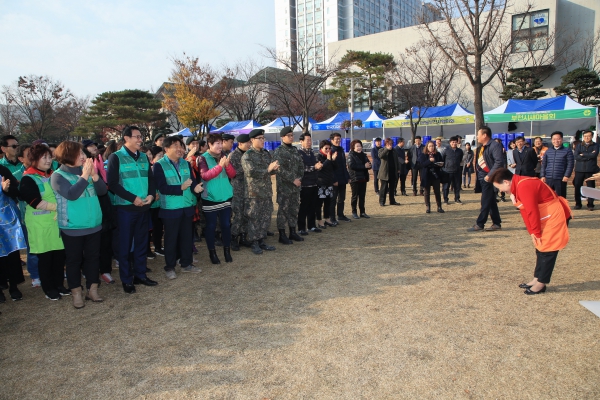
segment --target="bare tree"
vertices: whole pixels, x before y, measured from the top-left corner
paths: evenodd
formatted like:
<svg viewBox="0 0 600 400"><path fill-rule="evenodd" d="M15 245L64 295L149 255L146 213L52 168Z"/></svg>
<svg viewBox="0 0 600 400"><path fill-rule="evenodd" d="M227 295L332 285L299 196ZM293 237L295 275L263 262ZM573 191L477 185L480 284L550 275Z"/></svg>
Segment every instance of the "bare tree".
<svg viewBox="0 0 600 400"><path fill-rule="evenodd" d="M400 104L403 109L408 110L408 116L411 125L412 139L414 141L419 123L429 107L437 106L441 102L448 99L451 86L457 74L457 69L456 65L443 56L441 49L432 42L423 41L405 50L397 59L397 65L388 79L394 84L393 95Z"/></svg>
<svg viewBox="0 0 600 400"><path fill-rule="evenodd" d="M581 40L580 38L580 47L574 51L573 57L577 60L579 60L579 64L583 67L600 72L600 28L594 35L587 35Z"/></svg>
<svg viewBox="0 0 600 400"><path fill-rule="evenodd" d="M21 132L28 135L33 138L40 139L54 132L57 128L56 124L59 117L59 108L64 106L73 99L73 94L58 81L54 81L50 77L30 75L31 76L21 76L13 85L4 87L3 91L7 99L7 105L16 107L17 112L22 116Z"/></svg>
<svg viewBox="0 0 600 400"><path fill-rule="evenodd" d="M267 92L275 103L275 108L290 116L302 116L302 120L296 122L304 132L308 132L309 122L309 117L315 117L316 111L321 110L324 100L321 92L327 80L335 75L338 70L338 64L333 62L334 55L324 62L313 62L314 54L321 50L320 46L307 45L298 47L296 59L287 58L277 53L274 48L265 48L265 57L285 67L282 69L272 68L265 73L264 80Z"/></svg>
<svg viewBox="0 0 600 400"><path fill-rule="evenodd" d="M7 88L3 88L2 92L0 92L0 124L3 128L3 134L8 135L12 135L14 136L19 134L19 125L23 122L23 118L16 106L9 104L9 97L7 92Z"/></svg>
<svg viewBox="0 0 600 400"><path fill-rule="evenodd" d="M57 116L56 121L56 125L57 131L55 135L59 139L65 140L75 135L74 134L75 129L80 125L81 118L84 116L88 109L90 104L90 96L82 97L78 97L74 96L64 104L57 108L56 112Z"/></svg>
<svg viewBox="0 0 600 400"><path fill-rule="evenodd" d="M244 61L240 61L230 68L234 77L230 84L231 88L229 96L227 96L221 106L231 117L237 118L238 121L255 119L266 110L269 105L269 97L265 87L266 86L256 74L265 67L252 58Z"/></svg>
<svg viewBox="0 0 600 400"><path fill-rule="evenodd" d="M510 14L506 10L513 5L511 0L437 0L436 4L444 21L436 22L424 21L423 28L428 35L445 56L449 60L465 75L473 88L475 115L477 126L482 126L484 122L483 109L483 88L491 83L500 71L505 67L506 61L511 53L516 35L500 33L511 25ZM527 13L531 8L531 4L526 0L520 12ZM494 63L490 62L489 52L494 52Z"/></svg>

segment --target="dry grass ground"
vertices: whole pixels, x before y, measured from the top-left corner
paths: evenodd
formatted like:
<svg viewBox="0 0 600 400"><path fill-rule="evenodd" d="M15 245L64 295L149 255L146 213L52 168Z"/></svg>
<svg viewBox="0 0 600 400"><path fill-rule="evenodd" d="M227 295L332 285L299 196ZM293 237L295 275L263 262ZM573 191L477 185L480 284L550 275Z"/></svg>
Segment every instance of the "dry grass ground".
<svg viewBox="0 0 600 400"><path fill-rule="evenodd" d="M596 237L600 212L576 211L569 245L559 256L553 280L546 294L526 297L516 285L531 278L535 254L517 211L508 203L500 203L504 230L492 233L466 233L478 214L479 196L469 191L463 194L464 205L448 205L445 214L425 214L421 197L401 197L402 206L380 208L369 185L366 210L373 218L344 223L291 246L278 245L275 238L268 239L278 250L255 257L248 249L233 253L234 264L209 265L205 247L197 257L202 274L180 274L175 281L167 281L162 272L162 258L149 262L151 277L161 283L156 288L139 287L137 295L126 295L119 284L100 287L106 302L75 310L69 298L54 303L44 299L40 290L23 285L24 301L1 305L0 398L13 399L53 398L230 399L308 399L523 398L600 399L600 319L579 305L578 300L600 300Z"/></svg>

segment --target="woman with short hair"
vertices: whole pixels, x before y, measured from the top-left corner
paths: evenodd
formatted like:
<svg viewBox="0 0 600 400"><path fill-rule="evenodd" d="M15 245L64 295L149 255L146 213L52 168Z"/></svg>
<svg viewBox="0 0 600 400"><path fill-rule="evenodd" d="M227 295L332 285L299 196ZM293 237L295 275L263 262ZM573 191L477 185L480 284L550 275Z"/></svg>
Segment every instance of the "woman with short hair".
<svg viewBox="0 0 600 400"><path fill-rule="evenodd" d="M354 219L365 218L370 218L365 211L365 201L366 189L369 178L369 171L372 167L372 166L363 150L361 140L353 140L350 144L350 150L347 156L347 164L350 177L352 214ZM358 209L360 212L360 217L357 211L357 202L358 204Z"/></svg>
<svg viewBox="0 0 600 400"><path fill-rule="evenodd" d="M225 262L233 262L230 252L231 234L231 199L233 195L233 188L229 180L235 177L236 172L233 166L229 162L229 158L222 153L222 146L223 142L221 136L216 134L209 134L207 138L208 150L198 157L198 166L202 180L205 184L202 194L202 208L206 218L206 242L212 264L220 264L215 247L215 233L218 219L220 223L224 252Z"/></svg>
<svg viewBox="0 0 600 400"><path fill-rule="evenodd" d="M316 212L316 217L318 224L318 228L325 230L326 226L335 227L338 223L331 220L330 209L330 202L333 196L333 186L335 179L335 175L337 152L333 153L331 152L332 143L328 140L322 140L319 145L319 152L317 155L317 162L321 162L323 165L321 169L317 171L317 180L318 192ZM325 220L323 222L322 215Z"/></svg>
<svg viewBox="0 0 600 400"><path fill-rule="evenodd" d="M426 213L430 213L430 189L433 187L434 194L437 205L437 213L444 213L442 207L440 190L441 176L441 169L443 165L443 157L436 149L435 142L429 141L423 148L423 150L418 159L421 167L420 176L421 174L421 183L424 190L424 199L426 207Z"/></svg>
<svg viewBox="0 0 600 400"><path fill-rule="evenodd" d="M465 151L463 157L463 176L462 180L463 184L463 188L470 188L471 176L474 171L474 167L473 163L474 159L474 153L472 149L470 143L465 143Z"/></svg>
<svg viewBox="0 0 600 400"><path fill-rule="evenodd" d="M49 147L44 144L35 144L29 151L28 156L31 166L25 170L23 177L20 183L20 198L26 203L25 216L25 223L28 234L30 252L38 256L38 270L42 289L49 300L59 300L61 296L70 295L71 291L64 287L64 274L65 252L57 220L57 201L50 182L52 160L52 153Z"/></svg>
<svg viewBox="0 0 600 400"><path fill-rule="evenodd" d="M100 177L92 158L87 158L80 143L71 141L65 141L60 144L55 151L56 157L61 165L51 178L52 187L55 192L58 208L58 222L65 249L67 282L73 296L73 306L79 309L85 306L82 295L81 280L82 270L86 281L87 294L84 299L102 303L103 299L98 294L102 221L102 212L98 197L107 194L107 187L105 183Z"/></svg>

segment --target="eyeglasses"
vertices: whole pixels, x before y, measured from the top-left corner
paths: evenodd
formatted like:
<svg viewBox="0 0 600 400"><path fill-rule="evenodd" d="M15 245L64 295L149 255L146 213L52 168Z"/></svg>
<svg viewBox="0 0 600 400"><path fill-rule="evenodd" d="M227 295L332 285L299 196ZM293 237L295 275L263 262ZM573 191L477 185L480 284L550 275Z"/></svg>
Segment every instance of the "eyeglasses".
<svg viewBox="0 0 600 400"><path fill-rule="evenodd" d="M131 138L136 139L142 139L142 136L141 135L137 135L135 136L131 136Z"/></svg>
<svg viewBox="0 0 600 400"><path fill-rule="evenodd" d="M262 140L263 140L264 142L265 138L266 137L256 137L253 139Z"/></svg>
<svg viewBox="0 0 600 400"><path fill-rule="evenodd" d="M9 145L4 147L11 148L15 149L19 147L19 145L18 144L14 145Z"/></svg>
<svg viewBox="0 0 600 400"><path fill-rule="evenodd" d="M328 147L324 147L323 150L329 150L332 148Z"/></svg>

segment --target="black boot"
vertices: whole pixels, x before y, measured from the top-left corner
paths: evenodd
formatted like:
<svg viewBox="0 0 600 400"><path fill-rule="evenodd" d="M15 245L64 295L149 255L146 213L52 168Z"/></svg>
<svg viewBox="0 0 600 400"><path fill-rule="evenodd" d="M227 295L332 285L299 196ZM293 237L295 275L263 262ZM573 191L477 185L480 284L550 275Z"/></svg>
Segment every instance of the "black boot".
<svg viewBox="0 0 600 400"><path fill-rule="evenodd" d="M430 213L431 212L430 209L430 202L425 199L426 211L426 213Z"/></svg>
<svg viewBox="0 0 600 400"><path fill-rule="evenodd" d="M286 236L285 229L279 229L279 242L285 245L293 244L293 242Z"/></svg>
<svg viewBox="0 0 600 400"><path fill-rule="evenodd" d="M216 253L216 250L214 249L209 249L209 253L210 259L213 264L220 264L220 261Z"/></svg>
<svg viewBox="0 0 600 400"><path fill-rule="evenodd" d="M304 241L304 238L303 238L296 233L296 228L294 227L289 227L289 233L290 231L289 238L290 239L296 241Z"/></svg>
<svg viewBox="0 0 600 400"><path fill-rule="evenodd" d="M239 251L240 250L238 242L238 240L241 235L233 235L231 240L230 247L231 245L231 250L235 251Z"/></svg>
<svg viewBox="0 0 600 400"><path fill-rule="evenodd" d="M233 261L230 252L230 248L228 247L224 247L224 254L225 260L228 264L229 263Z"/></svg>
<svg viewBox="0 0 600 400"><path fill-rule="evenodd" d="M239 244L249 248L252 247L252 242L247 239L247 233L242 233L240 236L240 240Z"/></svg>
<svg viewBox="0 0 600 400"><path fill-rule="evenodd" d="M273 251L277 249L273 246L267 245L264 240L265 239L260 239L258 242L261 249L264 250L269 251Z"/></svg>
<svg viewBox="0 0 600 400"><path fill-rule="evenodd" d="M258 242L259 241L253 241L251 245L251 248L253 253L258 255L263 253L263 251L260 246Z"/></svg>

